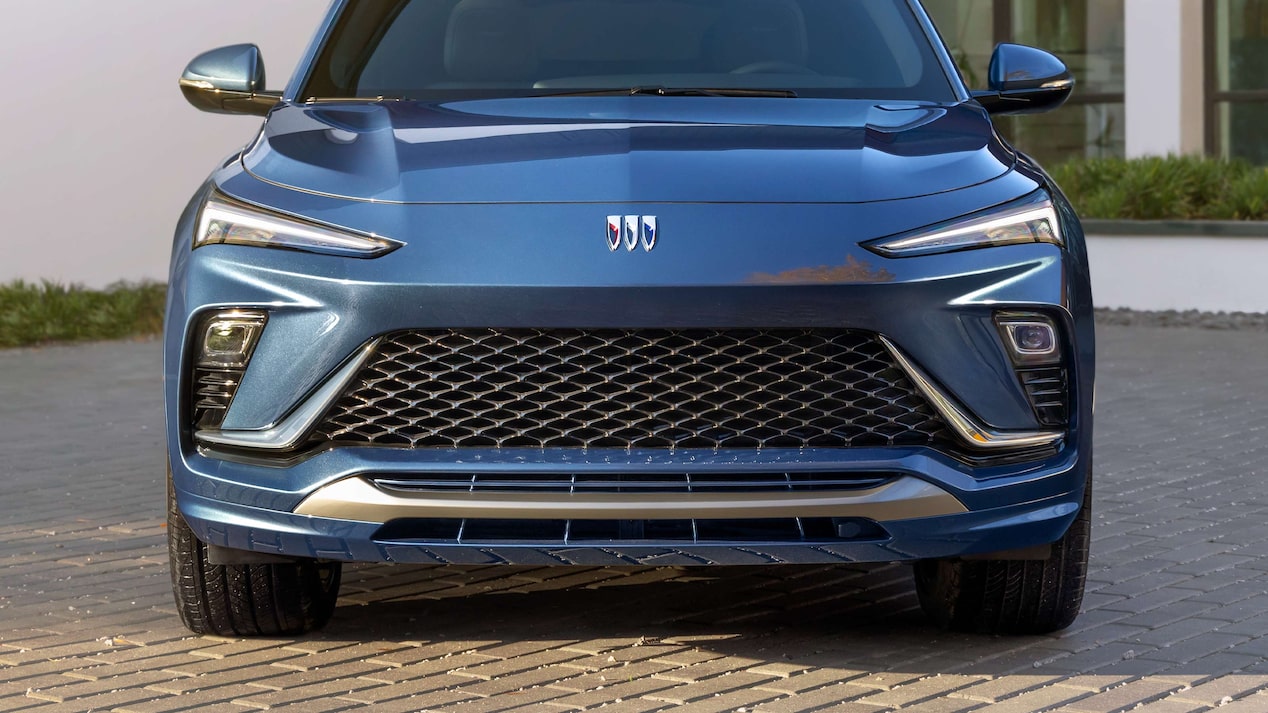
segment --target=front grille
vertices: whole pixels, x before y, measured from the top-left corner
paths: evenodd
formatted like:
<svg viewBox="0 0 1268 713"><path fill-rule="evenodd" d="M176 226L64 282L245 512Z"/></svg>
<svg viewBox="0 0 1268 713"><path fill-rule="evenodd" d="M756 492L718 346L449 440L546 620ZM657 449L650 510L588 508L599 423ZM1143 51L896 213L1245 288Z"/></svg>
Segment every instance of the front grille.
<svg viewBox="0 0 1268 713"><path fill-rule="evenodd" d="M314 442L416 448L558 448L677 449L927 446L951 442L948 431L873 334L842 330L597 330L414 330L386 335L352 384L315 430Z"/></svg>
<svg viewBox="0 0 1268 713"><path fill-rule="evenodd" d="M408 493L437 492L495 492L594 493L611 492L644 493L846 491L877 488L893 480L890 474L824 473L803 472L785 473L611 473L601 472L579 474L550 474L514 472L471 474L443 473L420 475L407 478L391 477L371 478L375 485L386 490Z"/></svg>

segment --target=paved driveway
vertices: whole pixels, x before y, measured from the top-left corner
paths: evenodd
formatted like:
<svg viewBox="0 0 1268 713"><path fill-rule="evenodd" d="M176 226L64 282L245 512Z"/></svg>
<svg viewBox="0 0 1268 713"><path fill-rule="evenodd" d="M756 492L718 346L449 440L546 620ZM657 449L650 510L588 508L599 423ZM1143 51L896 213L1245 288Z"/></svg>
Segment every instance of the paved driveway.
<svg viewBox="0 0 1268 713"><path fill-rule="evenodd" d="M606 705L604 711L889 711L1031 711L1183 713L1219 708L1226 713L1268 711L1268 486L1268 333L1110 327L1102 330L1093 563L1085 612L1070 631L1050 637L996 638L938 633L923 622L906 569L898 566L808 567L733 570L350 567L334 622L319 636L282 640L233 640L187 636L171 609L162 519L163 465L158 344L120 343L0 353L0 710L241 711L295 706L309 713L369 706L375 710L566 711Z"/></svg>

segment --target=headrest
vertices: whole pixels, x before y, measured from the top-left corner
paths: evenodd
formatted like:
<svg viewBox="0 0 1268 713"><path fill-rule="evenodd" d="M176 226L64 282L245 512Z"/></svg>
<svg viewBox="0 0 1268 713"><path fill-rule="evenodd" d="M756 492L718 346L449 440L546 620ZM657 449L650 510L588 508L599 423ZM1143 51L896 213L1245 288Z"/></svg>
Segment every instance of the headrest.
<svg viewBox="0 0 1268 713"><path fill-rule="evenodd" d="M808 38L804 17L798 4L792 0L737 0L727 3L725 14L710 31L708 53L717 71L729 71L758 62L786 62L803 66L808 59Z"/></svg>
<svg viewBox="0 0 1268 713"><path fill-rule="evenodd" d="M531 78L536 74L538 61L534 38L522 3L515 0L462 0L451 13L445 41L445 66L450 79L483 82L515 81Z"/></svg>

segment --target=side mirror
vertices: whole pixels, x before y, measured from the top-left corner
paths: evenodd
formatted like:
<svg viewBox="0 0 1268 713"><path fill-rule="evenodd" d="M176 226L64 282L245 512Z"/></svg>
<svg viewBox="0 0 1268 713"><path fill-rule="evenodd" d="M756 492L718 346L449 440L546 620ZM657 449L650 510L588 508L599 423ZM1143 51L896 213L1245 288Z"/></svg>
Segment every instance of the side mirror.
<svg viewBox="0 0 1268 713"><path fill-rule="evenodd" d="M265 92L265 70L260 50L253 44L242 44L215 49L198 56L187 66L180 80L180 89L189 103L200 110L215 113L265 115L281 100L281 93Z"/></svg>
<svg viewBox="0 0 1268 713"><path fill-rule="evenodd" d="M973 92L973 96L992 114L1022 114L1047 112L1063 106L1075 87L1075 79L1065 64L1057 57L1045 51L1023 45L1001 44L994 50L989 71L990 90Z"/></svg>

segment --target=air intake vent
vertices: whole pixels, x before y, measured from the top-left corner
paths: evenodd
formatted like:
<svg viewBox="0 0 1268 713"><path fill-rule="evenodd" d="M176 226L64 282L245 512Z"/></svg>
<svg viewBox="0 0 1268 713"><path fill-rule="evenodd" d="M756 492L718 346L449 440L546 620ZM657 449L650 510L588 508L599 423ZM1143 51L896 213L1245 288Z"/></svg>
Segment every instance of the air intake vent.
<svg viewBox="0 0 1268 713"><path fill-rule="evenodd" d="M243 370L239 369L214 370L203 368L197 368L194 373L194 424L197 429L212 429L219 428L242 380Z"/></svg>
<svg viewBox="0 0 1268 713"><path fill-rule="evenodd" d="M421 330L389 334L315 433L315 442L414 448L533 448L700 449L923 446L951 443L951 434L873 334L841 330Z"/></svg>
<svg viewBox="0 0 1268 713"><path fill-rule="evenodd" d="M374 539L380 542L421 545L428 544L499 545L530 544L537 546L593 546L631 544L656 545L769 543L774 542L831 543L887 540L891 535L875 521L859 518L788 518L782 519L710 520L511 520L457 519L395 520L386 524L375 533Z"/></svg>
<svg viewBox="0 0 1268 713"><path fill-rule="evenodd" d="M1068 382L1065 368L1059 367L1020 370L1019 374L1035 413L1041 425L1051 427L1061 427L1068 424Z"/></svg>
<svg viewBox="0 0 1268 713"><path fill-rule="evenodd" d="M558 474L508 471L497 473L466 474L436 473L405 478L393 477L374 477L371 481L381 489L414 493L425 492L474 492L598 493L605 492L650 493L839 491L862 490L882 487L894 479L893 475L882 473L827 473L805 472L777 473L644 473L600 472L575 474Z"/></svg>

